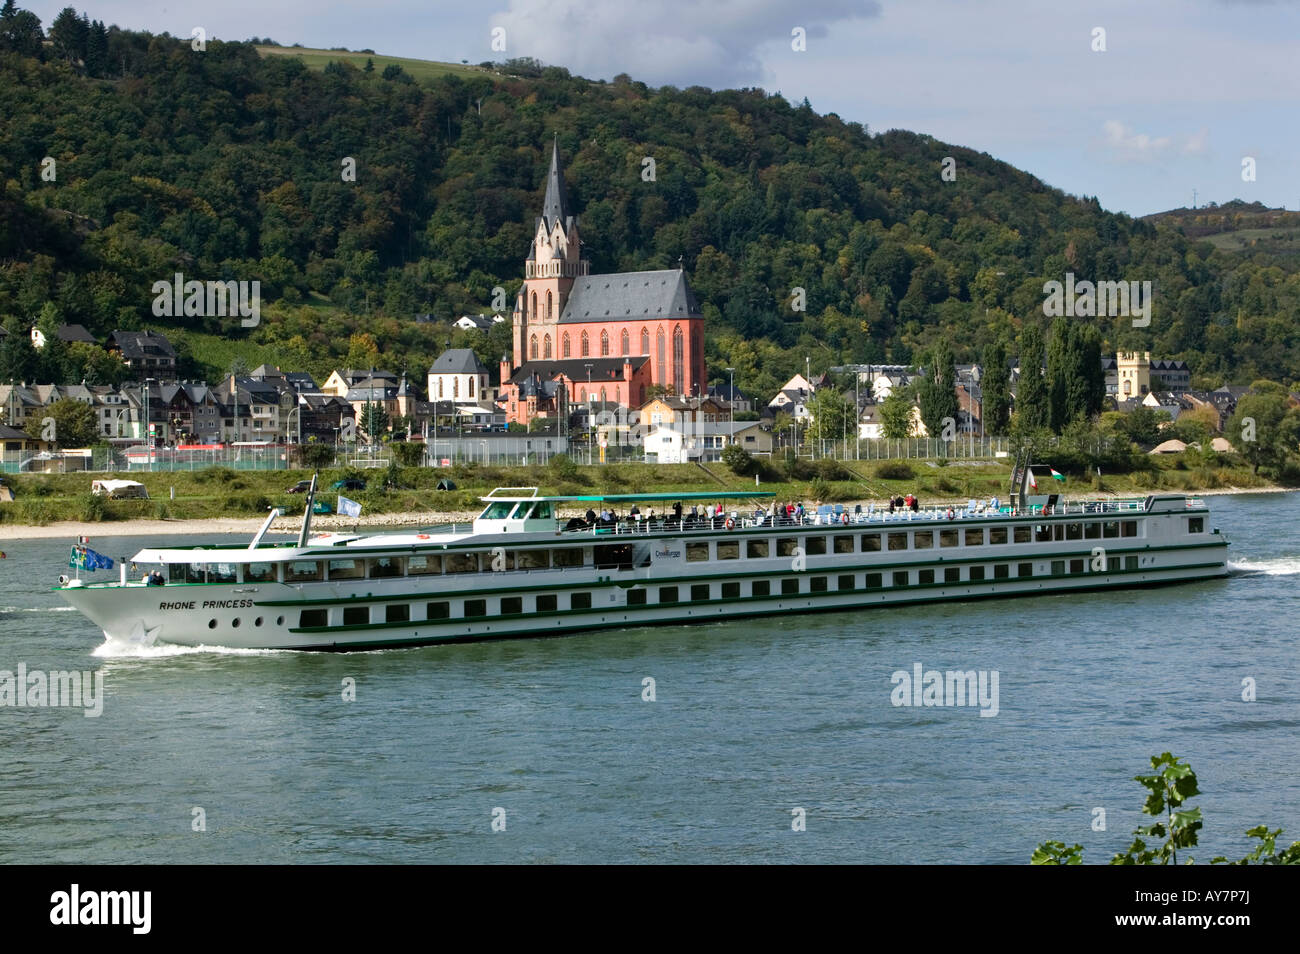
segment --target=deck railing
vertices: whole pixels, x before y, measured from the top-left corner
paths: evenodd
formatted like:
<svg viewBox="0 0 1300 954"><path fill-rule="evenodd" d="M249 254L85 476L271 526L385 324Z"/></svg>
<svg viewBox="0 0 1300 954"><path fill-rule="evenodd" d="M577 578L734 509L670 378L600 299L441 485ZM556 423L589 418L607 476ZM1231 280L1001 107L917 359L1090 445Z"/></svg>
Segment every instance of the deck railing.
<svg viewBox="0 0 1300 954"><path fill-rule="evenodd" d="M567 521L559 520L559 528L564 534L607 535L621 536L663 532L714 532L727 529L771 527L779 529L792 528L876 525L889 526L995 517L1012 518L1031 518L1045 516L1131 514L1145 512L1147 498L1120 498L1104 500L1087 500L1059 502L1052 506L1037 505L1021 509L1001 505L995 508L988 503L964 507L921 507L916 510L900 508L892 512L885 508L877 509L874 504L863 510L825 509L794 516L733 510L722 515L696 516L684 515L680 521L674 516L656 515L652 520L645 515L634 518L624 516L616 522L597 519L594 524L567 529ZM1199 499L1189 498L1188 507L1200 507Z"/></svg>

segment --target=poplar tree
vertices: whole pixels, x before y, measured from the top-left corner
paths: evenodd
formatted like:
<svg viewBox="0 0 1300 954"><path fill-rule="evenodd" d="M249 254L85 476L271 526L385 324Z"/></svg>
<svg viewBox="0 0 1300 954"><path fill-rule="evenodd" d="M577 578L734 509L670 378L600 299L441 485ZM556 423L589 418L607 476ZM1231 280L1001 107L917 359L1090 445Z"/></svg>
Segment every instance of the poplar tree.
<svg viewBox="0 0 1300 954"><path fill-rule="evenodd" d="M1020 374L1016 405L1016 423L1018 431L1027 432L1040 429L1048 425L1049 415L1047 384L1041 373L1043 358L1043 338L1041 329L1034 325L1024 327L1021 337Z"/></svg>
<svg viewBox="0 0 1300 954"><path fill-rule="evenodd" d="M988 436L1005 434L1009 420L1009 376L1006 351L1001 340L988 344L983 353L983 372L980 383L982 398L981 414L985 432Z"/></svg>

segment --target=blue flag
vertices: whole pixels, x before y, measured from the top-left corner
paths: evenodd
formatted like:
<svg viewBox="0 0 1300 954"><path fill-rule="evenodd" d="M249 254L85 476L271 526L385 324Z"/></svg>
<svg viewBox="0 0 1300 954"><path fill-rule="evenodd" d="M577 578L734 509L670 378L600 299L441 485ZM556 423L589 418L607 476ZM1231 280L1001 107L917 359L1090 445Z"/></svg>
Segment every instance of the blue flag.
<svg viewBox="0 0 1300 954"><path fill-rule="evenodd" d="M113 559L103 555L86 546L73 545L69 562L70 567L91 571L102 569L112 569L115 565Z"/></svg>
<svg viewBox="0 0 1300 954"><path fill-rule="evenodd" d="M351 500L339 494L338 501L338 514L345 516L359 518L362 508L360 503Z"/></svg>

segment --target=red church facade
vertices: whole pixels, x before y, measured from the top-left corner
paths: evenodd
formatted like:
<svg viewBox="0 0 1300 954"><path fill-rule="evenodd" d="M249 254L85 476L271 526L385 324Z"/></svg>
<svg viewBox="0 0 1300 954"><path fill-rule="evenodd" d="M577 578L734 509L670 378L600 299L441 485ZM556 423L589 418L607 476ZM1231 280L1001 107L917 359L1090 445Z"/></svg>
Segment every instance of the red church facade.
<svg viewBox="0 0 1300 954"><path fill-rule="evenodd" d="M513 314L513 357L501 360L501 395L509 421L526 424L535 417L559 416L568 404L598 401L636 409L644 403L651 385L661 385L673 394L688 396L705 393L703 317L682 269L590 275L588 262L582 258L578 223L568 210L557 145L553 148L545 198L526 262L526 275Z"/></svg>

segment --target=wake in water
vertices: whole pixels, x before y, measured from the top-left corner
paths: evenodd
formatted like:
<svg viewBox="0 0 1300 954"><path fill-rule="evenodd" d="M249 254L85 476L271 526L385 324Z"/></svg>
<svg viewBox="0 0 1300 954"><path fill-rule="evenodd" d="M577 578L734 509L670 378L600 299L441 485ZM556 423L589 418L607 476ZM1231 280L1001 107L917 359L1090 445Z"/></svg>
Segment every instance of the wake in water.
<svg viewBox="0 0 1300 954"><path fill-rule="evenodd" d="M92 651L92 655L103 658L116 659L143 658L162 658L198 654L210 654L251 656L277 654L285 650L236 648L200 645L191 647L169 644L151 644L144 642L106 638L105 642Z"/></svg>
<svg viewBox="0 0 1300 954"><path fill-rule="evenodd" d="M1273 575L1291 575L1300 574L1300 558L1291 557L1266 560L1258 559L1245 559L1229 561L1228 565L1231 571L1238 573Z"/></svg>
<svg viewBox="0 0 1300 954"><path fill-rule="evenodd" d="M221 647L217 646L183 646L156 642L156 630L146 631L138 623L135 629L128 638L115 638L105 635L105 642L92 651L92 655L103 658L125 659L130 658L164 658L202 653L228 655L264 655L281 651L273 650Z"/></svg>

